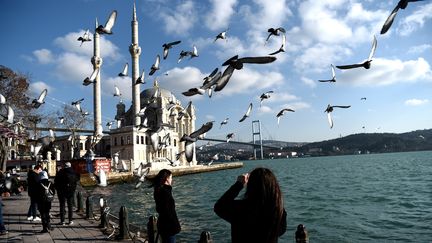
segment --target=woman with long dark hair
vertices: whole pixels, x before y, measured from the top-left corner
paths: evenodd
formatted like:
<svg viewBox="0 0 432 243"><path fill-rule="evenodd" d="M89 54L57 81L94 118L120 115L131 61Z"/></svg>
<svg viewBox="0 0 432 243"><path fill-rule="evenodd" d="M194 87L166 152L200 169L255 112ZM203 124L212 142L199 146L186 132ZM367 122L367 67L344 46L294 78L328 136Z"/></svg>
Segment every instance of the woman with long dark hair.
<svg viewBox="0 0 432 243"><path fill-rule="evenodd" d="M162 240L162 243L175 243L175 235L179 233L181 229L176 212L175 207L175 203L174 199L172 195L172 172L166 169L162 169L156 176L153 180L152 187L154 187L154 198L156 205L156 210L159 216L158 217L157 228L158 226L158 234Z"/></svg>
<svg viewBox="0 0 432 243"><path fill-rule="evenodd" d="M214 211L218 216L231 223L231 233L232 243L248 242L267 243L274 243L278 242L278 237L285 233L286 229L286 212L283 205L283 199L280 187L275 176L272 171L266 168L256 168L249 174L245 174L238 176L237 181L224 194L216 203L214 207ZM234 200L245 186L246 190L244 198L240 200Z"/></svg>

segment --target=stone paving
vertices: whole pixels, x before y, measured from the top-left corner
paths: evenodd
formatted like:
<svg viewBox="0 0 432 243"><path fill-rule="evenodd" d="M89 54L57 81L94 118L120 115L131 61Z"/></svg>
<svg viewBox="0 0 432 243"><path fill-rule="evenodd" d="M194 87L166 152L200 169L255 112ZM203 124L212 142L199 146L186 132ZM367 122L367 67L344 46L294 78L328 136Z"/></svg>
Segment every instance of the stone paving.
<svg viewBox="0 0 432 243"><path fill-rule="evenodd" d="M53 202L53 205L51 211L52 218L51 223L54 230L47 233L38 233L42 230L42 226L41 222L33 222L27 220L27 212L30 204L30 200L26 192L23 192L22 195L15 195L2 199L4 205L3 208L3 217L8 233L0 236L0 242L37 242L41 243L56 242L82 242L86 241L99 242L114 242L108 239L107 235L99 228L99 221L85 219L85 214L74 212L73 220L74 224L72 225L59 225L60 220L59 216L59 205L57 197Z"/></svg>

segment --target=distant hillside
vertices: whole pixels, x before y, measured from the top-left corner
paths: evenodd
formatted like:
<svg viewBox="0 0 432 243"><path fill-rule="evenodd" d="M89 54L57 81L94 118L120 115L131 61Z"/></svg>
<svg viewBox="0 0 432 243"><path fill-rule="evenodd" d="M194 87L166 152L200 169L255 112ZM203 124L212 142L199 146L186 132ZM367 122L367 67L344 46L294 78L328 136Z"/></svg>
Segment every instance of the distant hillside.
<svg viewBox="0 0 432 243"><path fill-rule="evenodd" d="M275 149L264 148L264 158L275 157L283 157L292 156L292 152L296 152L300 156L305 155L316 156L339 155L348 154L371 153L401 152L427 150L432 150L432 129L428 129L398 134L394 133L367 133L355 134L335 139L318 142L308 143L297 143L269 140L263 140L264 145L275 147ZM197 152L197 157L199 161L208 161L213 155L217 154L227 156L222 160L238 160L251 159L253 152L253 146L241 145L230 143L220 143L210 146L206 146L201 150Z"/></svg>
<svg viewBox="0 0 432 243"><path fill-rule="evenodd" d="M296 151L307 154L318 155L350 154L359 153L368 153L366 152L374 153L397 152L428 150L432 150L432 129L426 130L419 130L411 132L398 134L392 133L371 133L373 134L366 133L350 135L336 139L306 144L296 150Z"/></svg>

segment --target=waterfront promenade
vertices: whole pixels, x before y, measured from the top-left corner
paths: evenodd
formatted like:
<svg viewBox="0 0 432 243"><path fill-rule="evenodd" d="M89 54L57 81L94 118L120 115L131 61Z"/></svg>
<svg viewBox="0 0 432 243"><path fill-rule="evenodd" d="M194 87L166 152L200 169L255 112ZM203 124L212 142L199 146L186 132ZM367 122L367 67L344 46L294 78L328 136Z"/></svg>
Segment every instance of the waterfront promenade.
<svg viewBox="0 0 432 243"><path fill-rule="evenodd" d="M8 233L0 236L0 242L37 242L41 243L58 242L82 242L86 241L99 242L106 242L110 241L98 226L100 222L93 220L89 220L85 219L85 213L83 214L74 212L74 225L59 225L60 220L58 215L59 213L59 205L57 197L53 202L51 213L53 216L51 223L54 229L48 233L38 233L42 230L42 226L41 222L33 222L27 220L27 212L30 202L29 198L25 190L20 196L15 195L2 199L4 205L3 208L3 217Z"/></svg>

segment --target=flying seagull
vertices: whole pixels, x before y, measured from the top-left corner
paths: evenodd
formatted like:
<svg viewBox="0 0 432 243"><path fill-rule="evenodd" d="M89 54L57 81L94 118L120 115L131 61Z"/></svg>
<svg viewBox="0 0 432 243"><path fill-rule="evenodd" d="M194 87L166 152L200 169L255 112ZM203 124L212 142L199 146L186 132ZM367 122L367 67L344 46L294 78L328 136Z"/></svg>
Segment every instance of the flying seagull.
<svg viewBox="0 0 432 243"><path fill-rule="evenodd" d="M340 66L336 66L337 68L342 69L350 69L354 68L363 67L366 69L369 69L371 65L372 58L374 55L377 45L377 41L375 36L374 36L372 45L370 53L368 59L362 63L358 64L344 65Z"/></svg>
<svg viewBox="0 0 432 243"><path fill-rule="evenodd" d="M180 56L178 60L178 64L184 57L189 56L190 56L190 60L191 59L195 57L196 57L200 56L198 55L198 51L195 45L193 45L193 50L191 51L186 51L182 50L180 53Z"/></svg>
<svg viewBox="0 0 432 243"><path fill-rule="evenodd" d="M287 112L295 112L294 110L287 108L283 108L285 109L280 110L276 116L277 118L277 122L279 126L280 118L280 117L284 115L286 111Z"/></svg>
<svg viewBox="0 0 432 243"><path fill-rule="evenodd" d="M6 99L1 93L0 95L0 105L5 105L6 103Z"/></svg>
<svg viewBox="0 0 432 243"><path fill-rule="evenodd" d="M332 78L333 79L323 80L317 80L320 82L336 82L335 69L333 64L331 64Z"/></svg>
<svg viewBox="0 0 432 243"><path fill-rule="evenodd" d="M399 9L405 9L407 6L409 2L413 2L424 1L422 0L400 0L397 5L393 10L384 23L380 33L382 35L386 33L388 31L392 24L394 20Z"/></svg>
<svg viewBox="0 0 432 243"><path fill-rule="evenodd" d="M141 76L137 78L136 82L134 83L137 84L145 84L145 70L143 69Z"/></svg>
<svg viewBox="0 0 432 243"><path fill-rule="evenodd" d="M259 64L263 64L270 63L276 60L276 57L272 56L252 57L250 57L238 58L238 55L232 57L223 63L222 66L228 66L224 71L221 78L216 82L216 85L214 89L216 92L220 91L225 87L233 73L235 69L239 70L242 69L244 64L246 63Z"/></svg>
<svg viewBox="0 0 432 243"><path fill-rule="evenodd" d="M101 34L113 34L112 29L115 23L117 15L117 11L115 9L110 15L105 25L106 26L99 25L96 29L97 32Z"/></svg>
<svg viewBox="0 0 432 243"><path fill-rule="evenodd" d="M89 33L89 32L88 28L83 35L84 36L81 36L76 40L80 41L81 41L80 47L81 46L82 46L83 43L89 41L91 41Z"/></svg>
<svg viewBox="0 0 432 243"><path fill-rule="evenodd" d="M333 126L333 121L331 116L331 112L332 112L334 108L349 108L352 106L332 106L329 104L324 112L327 112L328 120L328 121L331 129Z"/></svg>
<svg viewBox="0 0 432 243"><path fill-rule="evenodd" d="M158 54L157 56L154 64L152 65L151 70L149 73L150 76L154 74L158 69L159 71L160 57Z"/></svg>
<svg viewBox="0 0 432 243"><path fill-rule="evenodd" d="M2 114L0 114L0 116L2 116L5 120L2 120L2 122L6 120L7 122L11 124L13 124L14 114L14 112L11 106L8 106L8 111L7 116L5 116Z"/></svg>
<svg viewBox="0 0 432 243"><path fill-rule="evenodd" d="M188 162L191 162L193 158L194 148L195 150L195 143L201 135L202 135L209 131L213 126L214 121L210 121L202 125L200 128L189 135L184 134L180 140L180 142L185 142L185 156Z"/></svg>
<svg viewBox="0 0 432 243"><path fill-rule="evenodd" d="M274 52L269 54L269 55L273 55L277 54L281 52L285 52L286 38L285 33L282 33L282 43L280 47L277 51Z"/></svg>
<svg viewBox="0 0 432 243"><path fill-rule="evenodd" d="M113 125L113 121L108 121L106 124L107 128L110 129L111 129L112 125Z"/></svg>
<svg viewBox="0 0 432 243"><path fill-rule="evenodd" d="M286 32L284 28L282 27L278 27L280 28L269 28L267 32L269 32L269 34L265 41L265 45L266 44L272 35L277 36L278 36L282 33L285 33Z"/></svg>
<svg viewBox="0 0 432 243"><path fill-rule="evenodd" d="M220 33L215 37L214 42L215 42L219 39L224 39L225 41L227 40L226 33L228 30L228 29Z"/></svg>
<svg viewBox="0 0 432 243"><path fill-rule="evenodd" d="M168 57L169 49L171 49L173 46L178 44L182 42L180 41L173 41L175 42L166 43L162 45L163 49L163 58L164 60Z"/></svg>
<svg viewBox="0 0 432 243"><path fill-rule="evenodd" d="M123 77L128 76L128 63L126 63L122 72L118 74L118 76Z"/></svg>
<svg viewBox="0 0 432 243"><path fill-rule="evenodd" d="M234 136L234 133L229 133L228 135L227 133L226 140L227 144L233 137L234 139L235 134Z"/></svg>
<svg viewBox="0 0 432 243"><path fill-rule="evenodd" d="M260 107L264 99L266 99L270 98L270 94L274 92L272 91L268 91L266 92L262 94L261 93L260 100Z"/></svg>
<svg viewBox="0 0 432 243"><path fill-rule="evenodd" d="M94 83L96 78L99 73L100 69L99 68L95 68L97 69L94 69L90 77L86 77L83 82L83 85L86 86L91 85L89 84Z"/></svg>
<svg viewBox="0 0 432 243"><path fill-rule="evenodd" d="M228 122L229 118L225 118L220 124L220 129L224 124L225 126Z"/></svg>
<svg viewBox="0 0 432 243"><path fill-rule="evenodd" d="M362 97L361 100L366 100L367 98L366 97Z"/></svg>
<svg viewBox="0 0 432 243"><path fill-rule="evenodd" d="M80 104L81 104L81 102L85 99L84 98L74 101L71 102L71 105L76 107L78 111L82 112L80 111L82 111Z"/></svg>
<svg viewBox="0 0 432 243"><path fill-rule="evenodd" d="M32 103L33 108L37 108L36 109L40 107L41 105L45 103L45 99L47 94L47 89L44 89L41 93L38 98L33 100Z"/></svg>
<svg viewBox="0 0 432 243"><path fill-rule="evenodd" d="M246 112L243 116L239 121L239 122L243 122L247 117L249 117L253 106L252 103L250 103Z"/></svg>
<svg viewBox="0 0 432 243"><path fill-rule="evenodd" d="M119 88L115 85L114 87L115 91L113 95L114 96L120 97L121 95Z"/></svg>
<svg viewBox="0 0 432 243"><path fill-rule="evenodd" d="M60 124L64 124L64 119L66 119L62 116L60 117L58 117L59 121Z"/></svg>

